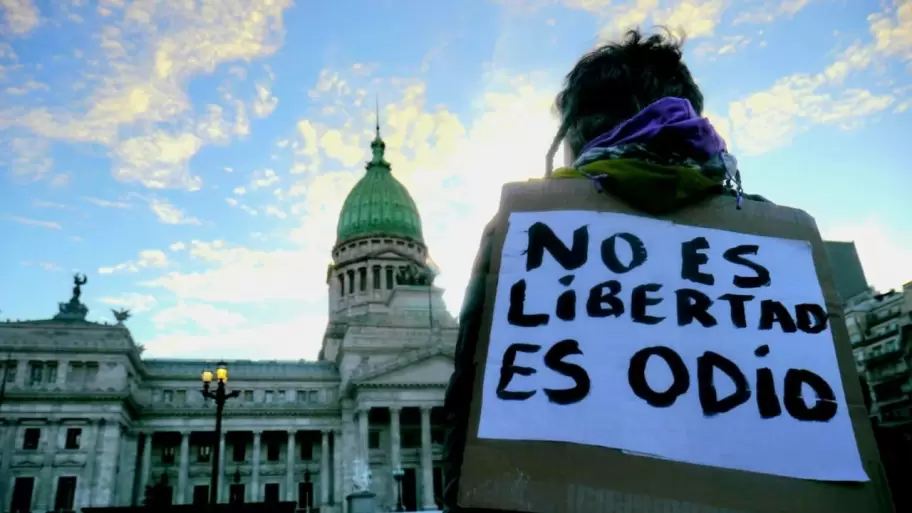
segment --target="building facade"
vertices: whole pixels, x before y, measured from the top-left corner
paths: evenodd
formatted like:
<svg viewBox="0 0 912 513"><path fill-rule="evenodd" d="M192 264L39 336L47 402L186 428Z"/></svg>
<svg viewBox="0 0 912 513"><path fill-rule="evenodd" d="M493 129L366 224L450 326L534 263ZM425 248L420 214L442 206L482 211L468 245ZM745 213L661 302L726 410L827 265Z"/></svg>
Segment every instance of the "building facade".
<svg viewBox="0 0 912 513"><path fill-rule="evenodd" d="M240 394L226 403L222 436L214 439L215 406L201 395L201 370L212 369L214 361L144 358L125 323L126 312L116 312L117 324L89 322L79 296L86 279L77 277L72 297L52 319L0 322L0 425L0 511L70 511L85 507L142 504L147 486L158 485L175 505L207 502L215 443L221 451L218 494L221 502L290 500L311 511L345 512L345 498L352 490L354 461L368 461L372 474L371 489L381 510L393 510L400 496L408 511L439 509L443 476L439 463L442 440L440 409L451 370L458 324L443 305L442 290L434 286L418 210L405 187L392 176L378 128L365 174L345 200L327 274L329 321L317 361L228 361L228 389ZM392 473L400 467L403 471L399 486ZM290 343L286 341L250 341L254 343Z"/></svg>
<svg viewBox="0 0 912 513"><path fill-rule="evenodd" d="M900 291L893 290L879 294L870 289L845 301L845 316L859 375L864 379L869 390L870 405L869 412L875 424L883 428L900 430L912 440L912 282L908 282Z"/></svg>

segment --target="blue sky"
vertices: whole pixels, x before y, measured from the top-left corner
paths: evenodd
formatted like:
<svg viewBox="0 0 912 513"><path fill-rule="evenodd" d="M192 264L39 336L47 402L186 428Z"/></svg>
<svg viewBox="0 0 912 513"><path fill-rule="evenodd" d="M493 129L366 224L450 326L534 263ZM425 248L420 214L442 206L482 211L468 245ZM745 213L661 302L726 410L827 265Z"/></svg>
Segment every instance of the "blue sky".
<svg viewBox="0 0 912 513"><path fill-rule="evenodd" d="M131 307L130 331L153 357L315 358L326 322L325 272L340 205L368 159L375 97L379 98L383 133L395 174L409 187L419 206L450 310L457 311L482 227L495 210L501 183L540 175L544 153L557 126L549 108L562 78L582 53L627 27L663 24L687 34L686 58L707 98L707 113L739 158L746 190L811 212L827 238L856 241L870 282L884 291L912 279L912 177L908 162L908 136L912 129L912 0L466 0L458 2L392 1L197 0L129 1L0 0L0 234L0 318L49 318L69 295L74 270L89 275L83 294L93 320L112 320L110 308Z"/></svg>

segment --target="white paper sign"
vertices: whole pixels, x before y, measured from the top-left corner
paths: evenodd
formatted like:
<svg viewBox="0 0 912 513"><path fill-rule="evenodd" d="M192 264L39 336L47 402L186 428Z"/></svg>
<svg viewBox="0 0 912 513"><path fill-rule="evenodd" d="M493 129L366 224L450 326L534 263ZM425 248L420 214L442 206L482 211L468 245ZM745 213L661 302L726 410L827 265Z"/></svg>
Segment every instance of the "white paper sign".
<svg viewBox="0 0 912 513"><path fill-rule="evenodd" d="M623 214L580 211L512 213L503 251L485 374L479 437L493 439L559 441L607 447L683 462L799 478L832 481L868 481L858 451L809 243L687 226Z"/></svg>

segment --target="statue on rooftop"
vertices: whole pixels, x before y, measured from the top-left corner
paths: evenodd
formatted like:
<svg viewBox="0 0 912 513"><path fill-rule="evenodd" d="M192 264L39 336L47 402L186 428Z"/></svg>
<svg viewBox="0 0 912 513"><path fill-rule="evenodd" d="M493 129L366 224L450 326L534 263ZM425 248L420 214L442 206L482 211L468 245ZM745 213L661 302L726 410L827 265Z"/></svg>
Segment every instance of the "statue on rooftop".
<svg viewBox="0 0 912 513"><path fill-rule="evenodd" d="M412 286L427 286L431 285L432 280L430 271L420 270L414 265L409 265L400 269L396 276L396 283L401 285Z"/></svg>
<svg viewBox="0 0 912 513"><path fill-rule="evenodd" d="M88 312L88 308L80 302L81 292L81 287L87 283L87 276L76 273L74 276L74 285L71 299L67 302L61 302L58 304L59 308L59 312L54 316L54 320L63 321L84 321Z"/></svg>
<svg viewBox="0 0 912 513"><path fill-rule="evenodd" d="M77 272L74 276L74 282L73 295L71 299L71 303L78 303L81 295L81 286L87 284L87 278L84 274L80 276Z"/></svg>
<svg viewBox="0 0 912 513"><path fill-rule="evenodd" d="M121 324L128 319L132 315L129 309L122 308L119 310L111 310L118 324Z"/></svg>

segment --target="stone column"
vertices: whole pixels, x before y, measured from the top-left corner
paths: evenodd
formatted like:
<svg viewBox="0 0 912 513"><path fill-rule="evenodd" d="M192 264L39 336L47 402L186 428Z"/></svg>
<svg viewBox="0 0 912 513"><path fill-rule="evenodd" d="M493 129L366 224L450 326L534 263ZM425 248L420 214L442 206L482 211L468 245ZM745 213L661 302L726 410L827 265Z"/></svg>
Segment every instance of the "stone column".
<svg viewBox="0 0 912 513"><path fill-rule="evenodd" d="M122 427L122 432L120 441L119 460L117 475L117 482L115 496L115 505L122 506L128 506L133 505L134 495L135 475L138 441L133 434Z"/></svg>
<svg viewBox="0 0 912 513"><path fill-rule="evenodd" d="M94 425L91 421L82 432L81 440L84 444L83 447L87 454L86 464L82 475L83 479L77 480L78 488L82 493L78 493L76 503L81 507L89 507L97 505L94 499L94 492L97 475L97 468L98 460L102 450L100 437L103 431L104 425L102 421Z"/></svg>
<svg viewBox="0 0 912 513"><path fill-rule="evenodd" d="M333 477L333 503L338 506L338 512L341 513L341 509L345 501L343 494L343 475L342 471L343 461L342 455L343 441L341 429L334 429L332 441L333 449L332 461Z"/></svg>
<svg viewBox="0 0 912 513"><path fill-rule="evenodd" d="M358 411L359 433L359 438L358 457L364 461L365 465L369 465L369 454L370 450L369 445L369 419L370 407L363 407Z"/></svg>
<svg viewBox="0 0 912 513"><path fill-rule="evenodd" d="M295 456L295 444L296 430L288 430L286 462L285 493L286 501L294 501L294 481L295 474L294 470Z"/></svg>
<svg viewBox="0 0 912 513"><path fill-rule="evenodd" d="M436 510L437 508L434 500L433 479L433 467L431 441L431 407L421 407L421 454L423 505L422 509L427 510Z"/></svg>
<svg viewBox="0 0 912 513"><path fill-rule="evenodd" d="M227 457L226 450L226 432L222 431L220 435L219 444L220 457L219 461L218 470L219 475L217 495L220 503L226 502L226 498L225 473L226 461Z"/></svg>
<svg viewBox="0 0 912 513"><path fill-rule="evenodd" d="M189 475L189 453L190 431L183 430L180 432L181 438L179 457L179 467L177 491L177 504L188 504L191 502L187 500L187 491Z"/></svg>
<svg viewBox="0 0 912 513"><path fill-rule="evenodd" d="M67 375L69 366L69 362L65 360L58 362L58 367L57 371L56 380L54 386L59 389L64 389L66 386Z"/></svg>
<svg viewBox="0 0 912 513"><path fill-rule="evenodd" d="M251 491L250 498L251 502L260 502L260 488L259 479L261 450L261 439L262 431L257 430L253 432L253 446L252 463L251 486Z"/></svg>
<svg viewBox="0 0 912 513"><path fill-rule="evenodd" d="M2 425L3 429L2 437L0 437L0 511L8 507L10 503L11 497L8 498L9 489L12 485L10 482L10 467L15 439L16 425L9 421Z"/></svg>
<svg viewBox="0 0 912 513"><path fill-rule="evenodd" d="M59 444L58 436L59 430L59 421L54 421L50 422L48 427L43 466L39 473L38 488L36 491L36 511L44 511L52 509L54 500L53 493L54 489L53 482L54 478L53 471L53 460Z"/></svg>
<svg viewBox="0 0 912 513"><path fill-rule="evenodd" d="M96 465L93 504L97 506L113 506L118 478L118 463L120 455L122 425L115 421L104 421L100 422L96 446L96 451L98 455L98 460Z"/></svg>
<svg viewBox="0 0 912 513"><path fill-rule="evenodd" d="M320 506L321 511L326 511L330 503L330 468L329 459L330 455L329 448L329 430L325 429L321 431L321 450L320 473L320 493L321 497Z"/></svg>
<svg viewBox="0 0 912 513"><path fill-rule="evenodd" d="M390 432L391 436L390 457L391 472L401 465L401 458L400 454L401 442L401 433L400 418L401 408L397 406L392 406L389 408L390 416ZM393 478L391 483L393 503L398 500L398 485L396 480Z"/></svg>
<svg viewBox="0 0 912 513"><path fill-rule="evenodd" d="M139 486L136 494L141 501L144 495L145 489L149 482L151 470L151 458L153 433L150 431L143 432L144 441L140 474Z"/></svg>

